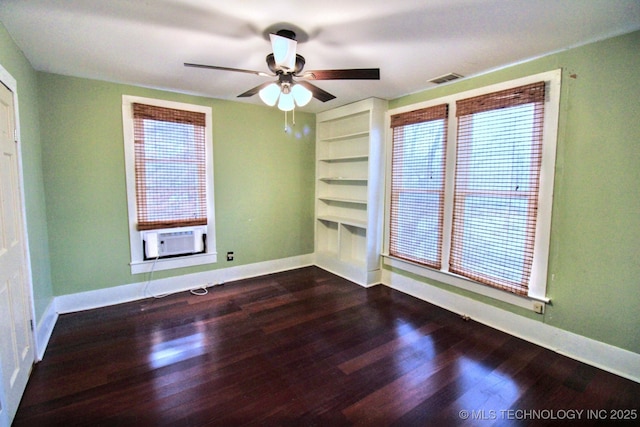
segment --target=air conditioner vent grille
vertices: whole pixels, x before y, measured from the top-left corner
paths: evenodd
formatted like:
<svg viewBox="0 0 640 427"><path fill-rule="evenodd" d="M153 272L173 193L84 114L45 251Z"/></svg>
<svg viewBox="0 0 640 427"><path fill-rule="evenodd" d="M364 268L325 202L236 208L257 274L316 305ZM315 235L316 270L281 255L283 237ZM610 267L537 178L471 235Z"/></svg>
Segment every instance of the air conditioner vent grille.
<svg viewBox="0 0 640 427"><path fill-rule="evenodd" d="M439 84L445 83L454 80L464 77L462 75L454 73L449 73L429 80L430 83Z"/></svg>
<svg viewBox="0 0 640 427"><path fill-rule="evenodd" d="M145 232L143 235L143 251L145 256L145 260L149 259L189 255L206 252L206 228L202 227L186 227Z"/></svg>

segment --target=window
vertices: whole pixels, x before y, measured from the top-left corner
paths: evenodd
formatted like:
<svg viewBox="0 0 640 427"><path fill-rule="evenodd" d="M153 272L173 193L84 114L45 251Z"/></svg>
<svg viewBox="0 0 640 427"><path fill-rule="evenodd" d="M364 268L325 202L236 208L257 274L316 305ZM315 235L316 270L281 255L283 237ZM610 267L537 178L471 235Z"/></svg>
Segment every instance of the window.
<svg viewBox="0 0 640 427"><path fill-rule="evenodd" d="M216 262L215 243L215 230L213 220L213 185L211 129L211 108L144 98L123 96L123 124L125 140L125 157L126 161L132 273L148 271L151 267L158 270ZM146 260L143 247L148 243L144 236L146 231L173 232L172 236L182 236L181 231L194 226L200 226L197 235L204 229L206 245L202 245L203 254L185 256L178 258Z"/></svg>
<svg viewBox="0 0 640 427"><path fill-rule="evenodd" d="M441 268L442 235L444 208L446 135L448 110L446 104L436 106L391 116L392 137L393 141L391 185L392 187L390 206L391 226L389 254L437 269Z"/></svg>
<svg viewBox="0 0 640 427"><path fill-rule="evenodd" d="M138 230L145 230L207 224L205 152L205 114L136 103L133 106L137 226Z"/></svg>
<svg viewBox="0 0 640 427"><path fill-rule="evenodd" d="M404 267L393 260L410 263L409 271L420 273L436 270L438 274L424 274L430 277L495 297L495 291L485 291L486 285L519 296L545 300L546 280L560 79L560 72L556 71L436 100L426 105L390 111L391 156L388 219L389 223L386 248L392 266Z"/></svg>

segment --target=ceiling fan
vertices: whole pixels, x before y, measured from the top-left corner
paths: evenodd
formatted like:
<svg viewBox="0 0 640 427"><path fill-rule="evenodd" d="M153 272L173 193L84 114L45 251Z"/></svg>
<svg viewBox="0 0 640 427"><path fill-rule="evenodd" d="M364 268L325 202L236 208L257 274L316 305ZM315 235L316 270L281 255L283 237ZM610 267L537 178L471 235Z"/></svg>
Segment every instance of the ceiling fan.
<svg viewBox="0 0 640 427"><path fill-rule="evenodd" d="M189 63L184 63L185 66L218 70L247 73L265 77L277 77L276 82L265 82L237 96L240 97L250 97L256 94L268 105L273 106L278 104L278 108L284 111L289 111L307 104L313 97L323 102L335 99L334 95L308 82L308 80L380 80L380 68L339 69L303 71L305 63L305 58L296 53L296 32L282 28L274 34L269 34L273 52L266 56L267 66L271 73L219 66Z"/></svg>

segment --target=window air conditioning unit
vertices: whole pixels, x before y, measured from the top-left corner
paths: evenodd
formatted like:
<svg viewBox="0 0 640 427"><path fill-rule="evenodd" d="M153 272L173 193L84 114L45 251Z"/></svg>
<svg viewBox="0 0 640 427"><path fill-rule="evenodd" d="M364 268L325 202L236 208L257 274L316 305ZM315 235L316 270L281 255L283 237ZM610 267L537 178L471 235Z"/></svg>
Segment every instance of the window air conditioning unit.
<svg viewBox="0 0 640 427"><path fill-rule="evenodd" d="M206 227L183 227L178 228L148 231L142 233L143 243L144 259L146 260L167 257L172 257L204 253L206 250Z"/></svg>

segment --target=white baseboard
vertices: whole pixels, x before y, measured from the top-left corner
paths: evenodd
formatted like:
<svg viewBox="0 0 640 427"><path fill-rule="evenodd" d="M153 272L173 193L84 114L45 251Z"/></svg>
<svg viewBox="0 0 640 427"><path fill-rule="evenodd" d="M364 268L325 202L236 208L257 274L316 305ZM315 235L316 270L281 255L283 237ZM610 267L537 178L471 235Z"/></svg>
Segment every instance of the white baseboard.
<svg viewBox="0 0 640 427"><path fill-rule="evenodd" d="M635 353L539 322L427 284L393 272L382 269L382 284L436 305L453 312L466 315L476 321L582 362L640 383L640 354ZM58 296L48 308L38 325L36 335L38 360L41 360L59 313L67 313L103 307L147 298L154 294L174 293L192 289L208 284L216 284L248 278L314 265L314 254L300 256L233 267L156 280L119 286L74 294Z"/></svg>
<svg viewBox="0 0 640 427"><path fill-rule="evenodd" d="M439 288L417 280L383 269L381 282L385 285L458 314L466 315L474 320L496 329L546 348L571 358L626 378L636 382L640 382L640 354L607 344L530 319Z"/></svg>
<svg viewBox="0 0 640 427"><path fill-rule="evenodd" d="M313 253L288 258L237 266L173 277L111 287L103 289L59 296L54 299L57 313L63 314L108 306L142 299L157 295L186 291L207 285L214 285L303 267L313 265L314 261Z"/></svg>
<svg viewBox="0 0 640 427"><path fill-rule="evenodd" d="M58 318L58 314L56 308L55 299L53 299L46 309L36 327L35 336L36 344L35 342L36 356L36 360L37 362L42 360L50 338Z"/></svg>

